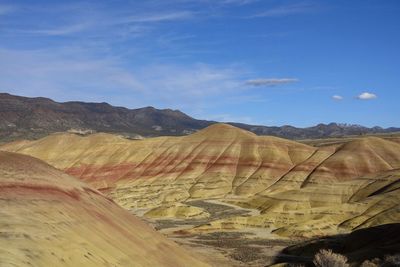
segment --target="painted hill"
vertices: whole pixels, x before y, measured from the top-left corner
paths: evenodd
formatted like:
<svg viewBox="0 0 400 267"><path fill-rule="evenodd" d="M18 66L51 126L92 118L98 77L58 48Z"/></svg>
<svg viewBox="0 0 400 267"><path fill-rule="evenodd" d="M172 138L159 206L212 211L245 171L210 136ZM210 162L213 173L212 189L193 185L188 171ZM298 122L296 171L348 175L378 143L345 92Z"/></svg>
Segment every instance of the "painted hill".
<svg viewBox="0 0 400 267"><path fill-rule="evenodd" d="M161 137L142 140L128 140L118 136L106 134L96 134L84 137L71 134L54 134L40 140L9 143L1 148L37 157L81 179L106 194L127 209L155 209L148 212L152 215L169 216L189 214L206 215L201 210L190 208L190 200L201 199L217 199L247 208L257 209L260 214L252 216L238 216L225 219L218 219L192 230L199 231L229 230L250 227L269 229L280 236L315 236L348 232L357 229L400 221L399 198L398 189L400 173L400 143L395 139L391 141L373 137L363 138L342 144L335 144L318 148L275 137L260 136L226 124L215 124L194 134L183 137Z"/></svg>
<svg viewBox="0 0 400 267"><path fill-rule="evenodd" d="M215 123L214 121L197 120L177 110L166 109L160 110L150 107L135 109L130 109L112 106L106 103L88 103L75 101L71 102L59 103L43 97L31 98L11 95L6 93L0 93L0 142L22 139L37 139L52 133L70 131L82 134L97 132L117 133L136 138L154 136L180 136L189 134ZM292 139L303 139L333 137L351 135L386 133L400 131L399 127L385 129L378 127L368 128L357 125L339 124L335 123L323 124L306 128L298 128L291 126L274 127L236 123L230 123L235 126L255 133L259 135L269 135Z"/></svg>
<svg viewBox="0 0 400 267"><path fill-rule="evenodd" d="M85 137L69 134L55 134L37 141L7 144L2 149L8 149L40 158L57 167L90 183L97 188L104 191L111 190L122 190L122 184L132 190L138 189L137 196L147 195L152 201L140 199L135 204L139 206L141 201L148 205L157 205L171 198L171 200L202 197L221 197L229 193L234 193L240 195L251 195L265 189L296 164L304 160L314 152L315 148L298 143L274 137L260 137L252 133L224 124L215 124L203 130L191 135L183 137L160 137L141 140L128 140L118 136L106 134L96 134ZM153 189L161 191L150 194L141 191L144 184Z"/></svg>
<svg viewBox="0 0 400 267"><path fill-rule="evenodd" d="M5 152L0 152L0 174L1 210L0 223L1 227L0 240L0 266L7 266L184 266L206 266L175 244L156 232L140 220L123 209L97 191L92 189L85 184L70 176L59 171L39 160L27 156Z"/></svg>

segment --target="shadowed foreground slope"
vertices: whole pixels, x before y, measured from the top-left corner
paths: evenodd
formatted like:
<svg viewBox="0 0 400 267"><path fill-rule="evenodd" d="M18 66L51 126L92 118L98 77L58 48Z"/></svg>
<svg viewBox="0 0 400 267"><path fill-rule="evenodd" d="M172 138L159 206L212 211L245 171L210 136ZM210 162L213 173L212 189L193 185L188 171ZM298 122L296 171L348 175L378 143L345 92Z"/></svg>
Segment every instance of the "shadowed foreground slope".
<svg viewBox="0 0 400 267"><path fill-rule="evenodd" d="M172 266L206 266L187 253L177 245L156 232L134 216L120 207L97 191L90 188L83 183L70 176L59 171L37 159L13 153L0 152L0 266Z"/></svg>
<svg viewBox="0 0 400 267"><path fill-rule="evenodd" d="M286 262L291 260L298 263L301 262L311 264L314 257L320 249L330 249L337 253L343 254L348 258L350 262L359 266L363 261L378 258L382 259L385 256L399 253L400 249L400 224L386 224L384 225L357 230L349 234L343 235L330 236L318 239L314 239L301 244L296 245L285 248L282 252L282 257L276 261L279 262Z"/></svg>

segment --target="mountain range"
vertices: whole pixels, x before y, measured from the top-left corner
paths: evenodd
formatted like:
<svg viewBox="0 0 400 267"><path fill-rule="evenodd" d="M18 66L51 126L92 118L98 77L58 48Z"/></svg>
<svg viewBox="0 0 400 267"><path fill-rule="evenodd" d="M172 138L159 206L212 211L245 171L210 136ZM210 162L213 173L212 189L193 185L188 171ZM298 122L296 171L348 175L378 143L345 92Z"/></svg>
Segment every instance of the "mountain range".
<svg viewBox="0 0 400 267"><path fill-rule="evenodd" d="M0 143L20 139L36 139L41 138L51 133L68 131L80 134L84 134L97 132L116 133L135 139L144 137L165 136L182 136L195 132L216 123L215 121L197 120L178 110L166 109L158 109L151 107L147 107L136 109L131 109L113 106L107 103L89 103L75 101L60 103L47 98L40 97L32 98L12 95L7 93L0 93ZM358 125L333 123L327 124L319 124L313 127L301 128L290 126L265 126L228 122L228 124L244 129L259 135L269 135L291 139L311 139L355 135L399 132L400 128L385 128L377 127L369 128Z"/></svg>

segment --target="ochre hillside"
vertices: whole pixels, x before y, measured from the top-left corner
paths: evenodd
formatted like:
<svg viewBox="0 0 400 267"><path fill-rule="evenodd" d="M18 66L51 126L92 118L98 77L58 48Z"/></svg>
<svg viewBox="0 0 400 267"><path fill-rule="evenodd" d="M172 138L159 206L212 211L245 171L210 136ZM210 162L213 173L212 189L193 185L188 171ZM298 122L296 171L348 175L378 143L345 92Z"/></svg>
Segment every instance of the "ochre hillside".
<svg viewBox="0 0 400 267"><path fill-rule="evenodd" d="M150 201L145 201L144 205L157 205L163 201L192 198L215 197L222 197L230 193L241 195L252 195L266 189L277 181L292 168L312 155L316 149L302 144L274 137L259 137L249 132L225 124L216 124L187 137L163 137L140 140L128 140L114 135L100 134L83 137L71 134L55 134L37 141L25 142L21 145L14 143L4 146L3 149L31 155L44 160L54 166L61 169L90 183L98 189L116 191L128 186L131 191L136 188L141 191L147 188L147 192L138 192L141 198L144 195L158 197ZM138 203L133 199L132 204ZM156 188L160 192L153 192Z"/></svg>
<svg viewBox="0 0 400 267"><path fill-rule="evenodd" d="M1 149L27 154L39 158L60 169L85 181L106 194L127 209L156 208L148 214L168 215L182 213L205 215L201 210L194 210L187 206L187 201L195 199L216 199L260 211L258 215L217 220L195 229L205 231L220 229L233 229L250 226L268 228L281 235L311 236L336 233L342 231L347 232L358 227L370 226L399 221L397 185L400 163L400 143L373 137L362 138L342 144L335 144L318 148L275 137L264 137L224 124L216 124L189 136L181 137L161 137L142 140L128 140L118 136L105 134L96 134L85 137L69 134L54 134L37 141L16 142L5 145ZM384 190L393 183L393 191ZM378 217L382 213L391 215Z"/></svg>
<svg viewBox="0 0 400 267"><path fill-rule="evenodd" d="M206 266L175 244L156 232L140 220L108 199L100 193L74 178L57 170L41 161L27 156L5 152L0 152L0 188L1 200L0 223L1 227L0 240L0 266L156 266Z"/></svg>

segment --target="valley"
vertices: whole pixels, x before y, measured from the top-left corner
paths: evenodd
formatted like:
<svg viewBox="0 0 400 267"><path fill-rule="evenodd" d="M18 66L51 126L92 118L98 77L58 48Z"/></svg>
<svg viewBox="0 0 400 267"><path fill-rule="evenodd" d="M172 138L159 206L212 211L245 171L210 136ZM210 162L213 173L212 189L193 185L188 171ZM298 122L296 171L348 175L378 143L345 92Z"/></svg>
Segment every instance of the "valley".
<svg viewBox="0 0 400 267"><path fill-rule="evenodd" d="M232 230L198 231L190 231L190 229L194 229L199 226L208 224L214 220L221 219L227 219L236 216L253 216L260 213L255 209L247 209L220 201L214 199L212 200L197 200L188 202L187 204L195 207L199 207L205 210L210 215L202 219L194 219L190 218L177 220L177 218L161 219L144 217L145 221L154 226L156 230L185 247L197 253L206 257L221 257L218 263L212 263L216 266L261 266L273 264L278 255L282 256L280 251L291 245L299 243L302 239L295 240L287 238L283 238L270 233L264 229L254 228L247 226L242 229Z"/></svg>

